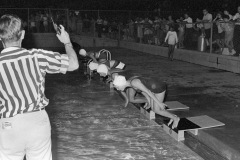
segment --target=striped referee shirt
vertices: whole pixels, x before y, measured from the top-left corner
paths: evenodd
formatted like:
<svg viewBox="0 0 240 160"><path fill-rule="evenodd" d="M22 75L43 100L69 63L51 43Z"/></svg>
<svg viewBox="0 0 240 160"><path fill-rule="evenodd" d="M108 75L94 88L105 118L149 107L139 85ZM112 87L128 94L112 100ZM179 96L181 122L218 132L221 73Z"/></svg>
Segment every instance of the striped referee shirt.
<svg viewBox="0 0 240 160"><path fill-rule="evenodd" d="M27 50L22 48L14 47L10 47L3 50L0 55L0 118L7 118L12 117L20 113L24 113L33 111L41 109L48 105L49 101L45 96L44 92L45 88L45 77L46 73L61 73L65 74L69 65L69 60L67 54L62 54L55 52L38 49Z"/></svg>

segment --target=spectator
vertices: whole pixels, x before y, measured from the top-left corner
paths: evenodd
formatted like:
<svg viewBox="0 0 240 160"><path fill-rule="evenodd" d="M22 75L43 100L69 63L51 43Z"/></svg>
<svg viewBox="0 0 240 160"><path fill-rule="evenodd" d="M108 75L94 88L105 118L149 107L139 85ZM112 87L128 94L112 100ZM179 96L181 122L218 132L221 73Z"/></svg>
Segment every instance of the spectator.
<svg viewBox="0 0 240 160"><path fill-rule="evenodd" d="M48 32L48 22L49 18L47 13L46 11L42 18L43 20L44 32Z"/></svg>
<svg viewBox="0 0 240 160"><path fill-rule="evenodd" d="M151 44L152 42L152 35L153 33L152 28L153 22L147 17L146 17L143 22L144 24L144 35L143 40L144 38L144 43Z"/></svg>
<svg viewBox="0 0 240 160"><path fill-rule="evenodd" d="M77 34L81 34L82 32L83 23L82 19L81 14L78 14L77 19L77 23L76 21L77 25Z"/></svg>
<svg viewBox="0 0 240 160"><path fill-rule="evenodd" d="M103 22L103 21L100 16L99 16L96 22L96 28L98 33L98 37L101 38L102 36Z"/></svg>
<svg viewBox="0 0 240 160"><path fill-rule="evenodd" d="M172 62L173 60L173 56L175 47L178 42L178 39L176 31L174 31L174 27L172 26L170 26L166 36L165 39L165 43L168 39L168 60L169 58Z"/></svg>
<svg viewBox="0 0 240 160"><path fill-rule="evenodd" d="M89 19L87 14L85 14L83 21L83 31L85 32L89 32L90 30L90 19Z"/></svg>
<svg viewBox="0 0 240 160"><path fill-rule="evenodd" d="M202 22L202 19L201 21L198 17L196 20L196 22L194 26L194 27L198 32L199 30L200 35L205 36L205 31L204 26Z"/></svg>
<svg viewBox="0 0 240 160"><path fill-rule="evenodd" d="M169 15L168 18L167 22L168 26L172 25L172 26L176 25L174 23L174 21L171 15Z"/></svg>
<svg viewBox="0 0 240 160"><path fill-rule="evenodd" d="M214 20L212 21L215 22L216 22L217 31L218 32L213 35L213 40L212 44L215 44L215 42L218 46L219 48L220 49L215 52L220 53L221 53L224 47L224 38L225 34L223 29L222 28L223 23L222 14L221 12L218 12Z"/></svg>
<svg viewBox="0 0 240 160"><path fill-rule="evenodd" d="M134 21L131 19L130 19L128 24L129 28L129 35L131 39L133 39L134 33Z"/></svg>
<svg viewBox="0 0 240 160"><path fill-rule="evenodd" d="M193 21L191 17L189 17L188 13L185 13L184 16L185 19L182 21L186 23L184 38L184 46L188 47L192 46L192 42L193 26Z"/></svg>
<svg viewBox="0 0 240 160"><path fill-rule="evenodd" d="M144 21L140 18L137 18L136 22L135 22L137 26L137 37L139 42L142 43L143 33L143 25Z"/></svg>
<svg viewBox="0 0 240 160"><path fill-rule="evenodd" d="M94 33L95 31L95 25L96 23L94 18L92 16L90 23L90 33Z"/></svg>
<svg viewBox="0 0 240 160"><path fill-rule="evenodd" d="M225 38L224 42L228 49L230 53L231 53L235 52L233 50L233 38L234 24L229 20L229 16L228 15L224 15L223 18L223 19L225 23L224 22L221 26L222 28L225 32Z"/></svg>
<svg viewBox="0 0 240 160"><path fill-rule="evenodd" d="M185 23L184 23L180 20L178 24L179 25L178 30L178 39L179 43L178 44L179 48L184 48L183 41L184 43L184 39L185 27Z"/></svg>
<svg viewBox="0 0 240 160"><path fill-rule="evenodd" d="M49 102L44 93L45 83L45 77L46 73L66 73L66 71L72 71L78 68L77 56L72 47L68 33L65 30L63 26L61 26L61 34L56 36L65 46L66 54L62 54L55 52L38 49L26 50L28 49L21 48L25 33L22 29L22 21L17 16L5 15L0 18L0 37L4 46L0 56L0 66L3 67L0 71L1 78L0 80L1 86L6 86L0 88L0 92L5 94L1 96L0 121L0 135L1 139L0 144L0 154L1 160L16 160L23 159L25 154L26 154L27 159L52 160L51 145L51 128L48 115L45 109Z"/></svg>
<svg viewBox="0 0 240 160"><path fill-rule="evenodd" d="M77 17L75 13L73 11L71 19L71 24L70 22L71 28L73 33L76 33L76 29L77 25L76 27L77 23Z"/></svg>
<svg viewBox="0 0 240 160"><path fill-rule="evenodd" d="M108 30L109 32L108 27L108 22L106 16L103 21L103 25L102 29L104 34L104 37L108 37Z"/></svg>
<svg viewBox="0 0 240 160"><path fill-rule="evenodd" d="M155 34L154 39L154 44L156 45L160 45L160 39L159 41L160 35L160 20L158 16L155 16L155 19L153 23L154 23L153 28L154 26L154 36Z"/></svg>
<svg viewBox="0 0 240 160"><path fill-rule="evenodd" d="M227 15L229 18L229 20L233 18L233 17L226 8L224 11L224 15Z"/></svg>
<svg viewBox="0 0 240 160"><path fill-rule="evenodd" d="M40 11L39 10L40 20L40 32L44 32L44 28L43 21L44 14Z"/></svg>
<svg viewBox="0 0 240 160"><path fill-rule="evenodd" d="M35 33L36 31L36 23L35 18L33 14L30 15L30 21L29 19L30 23L30 31L31 33Z"/></svg>
<svg viewBox="0 0 240 160"><path fill-rule="evenodd" d="M211 41L210 39L211 37L211 29L212 23L211 25L212 19L212 14L209 13L207 9L203 9L203 16L204 14L202 21L204 28L205 36L207 44L207 46L209 46Z"/></svg>
<svg viewBox="0 0 240 160"><path fill-rule="evenodd" d="M161 19L160 28L160 33L159 37L160 45L164 45L164 41L167 33L166 27L166 23L167 23L165 19L163 18Z"/></svg>
<svg viewBox="0 0 240 160"><path fill-rule="evenodd" d="M235 21L234 33L233 38L233 42L234 48L236 52L234 55L235 56L239 56L240 52L240 6L238 6L237 10L239 11L233 16L233 20Z"/></svg>
<svg viewBox="0 0 240 160"><path fill-rule="evenodd" d="M36 23L36 27L38 34L40 32L40 28L41 18L39 13L36 13L35 19Z"/></svg>

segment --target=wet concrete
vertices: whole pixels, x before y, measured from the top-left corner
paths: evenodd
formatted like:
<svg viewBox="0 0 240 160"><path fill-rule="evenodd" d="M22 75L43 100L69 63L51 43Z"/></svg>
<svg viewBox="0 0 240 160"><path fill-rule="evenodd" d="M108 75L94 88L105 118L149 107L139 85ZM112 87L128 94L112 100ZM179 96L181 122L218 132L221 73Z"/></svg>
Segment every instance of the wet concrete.
<svg viewBox="0 0 240 160"><path fill-rule="evenodd" d="M135 106L131 105L127 108L123 107L124 102L116 92L111 92L106 84L99 81L99 76L90 82L83 75L83 70L72 72L63 75L59 74L55 75L47 75L46 80L46 96L50 99L50 103L46 109L49 115L52 127L53 155L53 160L121 160L126 159L130 160L143 159L151 160L155 159L178 160L182 159L189 160L201 160L202 158L192 151L182 143L178 143L165 133L161 127L155 122L147 120L139 111Z"/></svg>

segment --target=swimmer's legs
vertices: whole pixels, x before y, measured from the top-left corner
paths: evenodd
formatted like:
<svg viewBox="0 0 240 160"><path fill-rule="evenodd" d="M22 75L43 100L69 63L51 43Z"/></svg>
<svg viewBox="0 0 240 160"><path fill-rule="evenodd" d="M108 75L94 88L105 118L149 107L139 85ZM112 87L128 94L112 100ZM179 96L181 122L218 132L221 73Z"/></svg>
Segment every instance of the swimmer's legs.
<svg viewBox="0 0 240 160"><path fill-rule="evenodd" d="M147 103L148 102L146 98L144 97L136 97L136 91L134 89L130 88L129 87L126 91L127 97L128 95L129 102L134 103Z"/></svg>
<svg viewBox="0 0 240 160"><path fill-rule="evenodd" d="M171 119L169 124L167 125L169 125L173 122L172 128L176 128L178 125L178 121L179 123L180 118L175 115L171 113L166 110L162 110L157 104L157 103L152 100L154 99L151 99L151 104L153 112L154 112L162 116L167 117ZM164 91L164 92L156 94L155 95L158 100L159 100L162 104L165 96L165 92L167 91Z"/></svg>

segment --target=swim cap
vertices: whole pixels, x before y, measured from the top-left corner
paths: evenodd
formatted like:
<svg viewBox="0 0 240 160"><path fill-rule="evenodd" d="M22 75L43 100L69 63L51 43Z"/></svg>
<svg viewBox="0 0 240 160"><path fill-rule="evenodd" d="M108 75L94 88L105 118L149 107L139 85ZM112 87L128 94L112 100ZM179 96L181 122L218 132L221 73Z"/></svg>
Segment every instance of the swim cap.
<svg viewBox="0 0 240 160"><path fill-rule="evenodd" d="M89 65L89 69L92 70L96 70L98 67L99 66L98 63L92 62L90 62Z"/></svg>
<svg viewBox="0 0 240 160"><path fill-rule="evenodd" d="M97 69L98 74L99 73L103 73L107 75L108 71L109 70L105 64L100 64Z"/></svg>
<svg viewBox="0 0 240 160"><path fill-rule="evenodd" d="M79 54L82 56L86 56L87 54L86 50L82 49L80 49Z"/></svg>
<svg viewBox="0 0 240 160"><path fill-rule="evenodd" d="M118 76L115 76L113 83L115 86L124 86L126 83L127 82L125 77L120 75L116 75Z"/></svg>

